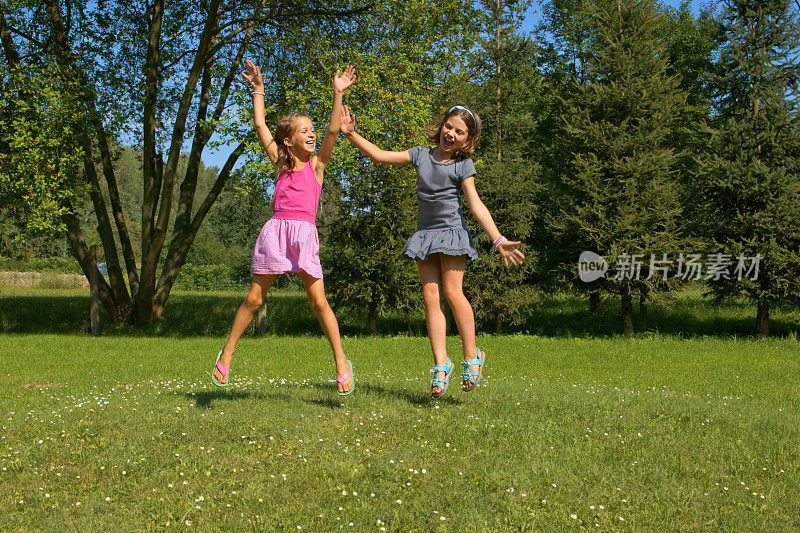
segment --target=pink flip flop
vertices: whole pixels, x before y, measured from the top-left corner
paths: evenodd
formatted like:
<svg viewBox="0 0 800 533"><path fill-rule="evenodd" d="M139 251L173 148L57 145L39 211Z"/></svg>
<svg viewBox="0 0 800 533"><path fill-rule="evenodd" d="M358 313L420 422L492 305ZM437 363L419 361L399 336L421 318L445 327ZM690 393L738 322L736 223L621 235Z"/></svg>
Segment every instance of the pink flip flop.
<svg viewBox="0 0 800 533"><path fill-rule="evenodd" d="M228 387L229 381L223 383L218 380L214 374L214 369L216 369L220 372L222 376L227 376L230 371L230 367L225 367L221 365L220 359L224 351L220 350L214 367L211 372L212 381L216 386L221 387Z"/></svg>
<svg viewBox="0 0 800 533"><path fill-rule="evenodd" d="M344 375L340 376L337 373L336 378L338 383L343 384L353 373L353 365L348 359L347 362L349 369ZM352 393L355 388L355 381L353 377L353 382L352 386L348 391L344 392L337 392L338 395L342 396L346 396Z"/></svg>

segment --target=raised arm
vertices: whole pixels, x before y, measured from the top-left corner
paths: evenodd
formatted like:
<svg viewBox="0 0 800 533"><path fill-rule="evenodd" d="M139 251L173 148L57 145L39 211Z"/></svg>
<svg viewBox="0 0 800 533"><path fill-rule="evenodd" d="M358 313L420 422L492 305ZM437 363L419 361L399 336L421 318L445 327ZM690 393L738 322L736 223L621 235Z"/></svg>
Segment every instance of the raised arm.
<svg viewBox="0 0 800 533"><path fill-rule="evenodd" d="M382 163L396 165L411 164L410 156L407 150L399 152L382 150L374 144L364 138L355 131L355 116L350 114L349 108L345 105L342 109L340 130L348 140L375 163Z"/></svg>
<svg viewBox="0 0 800 533"><path fill-rule="evenodd" d="M348 65L342 74L338 69L333 81L334 89L334 100L330 118L326 132L319 149L317 153L317 160L321 166L318 170L322 170L329 160L334 147L339 132L342 109L343 92L353 83L355 77L355 70L352 65Z"/></svg>
<svg viewBox="0 0 800 533"><path fill-rule="evenodd" d="M275 163L278 158L277 146L275 140L266 124L264 115L265 111L265 106L264 102L265 94L263 82L259 67L249 60L244 63L248 72L242 72L242 76L250 83L253 88L253 102L254 120L255 126L259 140L271 161Z"/></svg>
<svg viewBox="0 0 800 533"><path fill-rule="evenodd" d="M470 176L462 181L462 190L473 215L493 242L495 242L502 237L494 222L490 213L479 197L476 189L474 176ZM521 244L520 241L509 241L504 239L497 246L498 251L503 258L505 265L508 266L509 262L513 265L518 265L522 263L525 256L517 249L517 245Z"/></svg>

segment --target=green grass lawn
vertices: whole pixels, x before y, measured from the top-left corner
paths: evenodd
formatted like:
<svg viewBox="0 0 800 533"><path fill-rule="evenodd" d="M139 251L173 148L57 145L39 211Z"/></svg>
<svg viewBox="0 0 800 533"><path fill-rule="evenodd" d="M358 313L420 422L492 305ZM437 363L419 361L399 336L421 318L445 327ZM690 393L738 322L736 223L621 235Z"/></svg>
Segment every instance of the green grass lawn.
<svg viewBox="0 0 800 533"><path fill-rule="evenodd" d="M478 344L489 354L483 387L464 395L455 382L444 399L428 399L430 356L426 337L346 337L343 344L356 369L357 389L351 397L336 396L330 349L321 334L243 338L233 364L230 389L213 388L208 374L224 336L113 336L7 334L0 336L3 387L0 391L0 530L175 530L334 530L372 531L609 529L632 530L800 530L800 348L795 338L751 340L715 337L685 339L655 334L626 339L480 335ZM452 358L460 352L458 337L447 339Z"/></svg>

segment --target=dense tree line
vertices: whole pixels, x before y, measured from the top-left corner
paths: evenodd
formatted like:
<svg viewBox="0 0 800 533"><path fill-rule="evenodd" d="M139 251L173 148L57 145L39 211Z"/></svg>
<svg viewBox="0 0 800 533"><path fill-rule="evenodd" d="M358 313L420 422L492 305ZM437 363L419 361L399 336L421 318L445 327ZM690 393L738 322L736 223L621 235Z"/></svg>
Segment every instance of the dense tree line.
<svg viewBox="0 0 800 533"><path fill-rule="evenodd" d="M478 318L497 329L524 319L527 307L554 290L580 291L594 310L602 294L619 300L622 332L647 329L647 305L692 281L704 282L714 297L744 296L754 301L757 333L769 334L769 305L800 301L800 137L796 93L800 76L797 3L786 0L730 0L694 15L688 4L674 10L652 0L551 0L539 6L520 0L355 3L209 2L197 11L188 3L141 2L85 4L51 0L40 4L4 1L0 29L4 54L0 72L0 180L0 255L21 255L22 243L37 256L65 254L64 241L86 272L85 245L99 243L110 266L103 302L117 319L145 322L164 313L169 293L185 265L223 266L229 277L246 277L252 243L268 213L273 173L252 139L248 94L235 80L243 57L253 58L268 76L267 123L292 110L307 110L316 119L328 116L331 72L345 63L357 64L359 79L347 99L365 135L389 150L425 143L421 128L443 107L459 101L476 109L484 120L483 142L475 156L479 192L505 235L523 240L527 261L521 270L504 269L475 224L472 228L482 259L469 265L466 288ZM414 266L397 258L415 223L414 174L407 168L376 167L347 143L338 143L328 172L319 221L325 277L333 303L361 310L373 332L383 309L417 307ZM202 151L218 142L240 143L221 170L202 166ZM606 260L606 275L586 280L577 263L583 251ZM543 14L535 33L522 31L522 19L536 6ZM132 138L137 149L120 147Z"/></svg>

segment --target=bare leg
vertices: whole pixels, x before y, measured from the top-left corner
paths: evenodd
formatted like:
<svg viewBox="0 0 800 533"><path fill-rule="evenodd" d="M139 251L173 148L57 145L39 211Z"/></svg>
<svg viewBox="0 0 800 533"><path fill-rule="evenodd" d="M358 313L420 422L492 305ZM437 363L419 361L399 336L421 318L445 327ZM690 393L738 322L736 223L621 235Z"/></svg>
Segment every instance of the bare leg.
<svg viewBox="0 0 800 533"><path fill-rule="evenodd" d="M246 298L237 311L233 323L228 339L219 362L225 367L229 367L238 341L252 320L254 314L262 304L269 288L277 275L268 275L254 274L250 290ZM214 374L221 383L227 383L228 375L223 376L215 367Z"/></svg>
<svg viewBox="0 0 800 533"><path fill-rule="evenodd" d="M446 319L441 306L441 277L440 254L430 254L427 260L418 260L417 263L422 287L427 329L434 359L434 365L439 366L445 365L447 361L446 340ZM433 386L431 392L437 394L441 392L441 387ZM436 377L443 379L446 377L444 372L438 372Z"/></svg>
<svg viewBox="0 0 800 533"><path fill-rule="evenodd" d="M477 350L475 340L475 326L473 309L463 293L463 279L466 256L453 256L441 255L441 271L445 296L451 308L461 337L463 352L464 361L476 358ZM476 372L480 369L479 365L470 365L468 370ZM471 386L471 382L465 381L462 385L462 389Z"/></svg>
<svg viewBox="0 0 800 533"><path fill-rule="evenodd" d="M337 374L342 376L349 370L345 354L342 347L337 320L325 296L323 280L314 277L302 271L298 274L306 291L310 305L318 320L333 350ZM346 392L353 387L352 375L343 383L338 383L338 392Z"/></svg>

